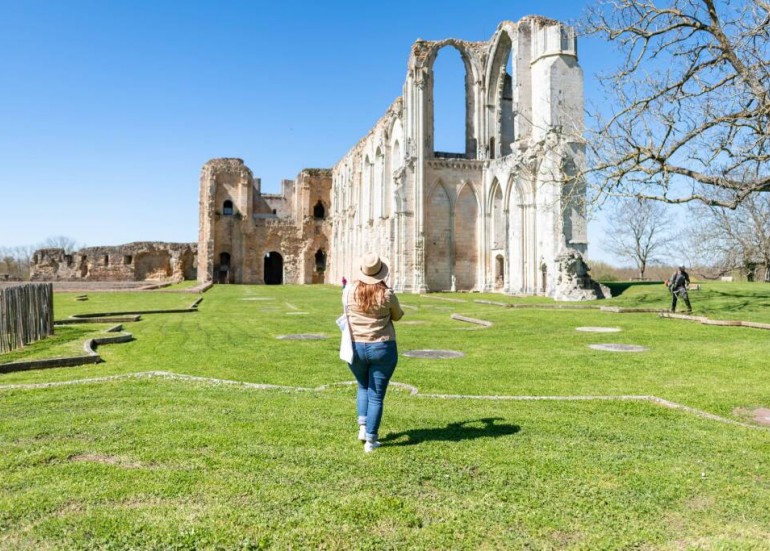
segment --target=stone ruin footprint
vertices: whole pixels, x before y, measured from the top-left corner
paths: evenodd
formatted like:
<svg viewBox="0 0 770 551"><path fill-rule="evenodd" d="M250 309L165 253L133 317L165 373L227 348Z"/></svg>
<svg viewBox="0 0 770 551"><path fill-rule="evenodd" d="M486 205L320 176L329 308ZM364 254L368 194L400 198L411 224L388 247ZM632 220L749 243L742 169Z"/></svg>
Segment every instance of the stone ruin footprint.
<svg viewBox="0 0 770 551"><path fill-rule="evenodd" d="M597 350L615 352L644 352L649 350L648 348L643 346L626 344L608 343L604 343L600 344L594 344L588 345L588 347Z"/></svg>
<svg viewBox="0 0 770 551"><path fill-rule="evenodd" d="M619 332L622 330L617 327L610 327L588 326L584 326L582 327L577 327L576 331L585 332L608 333L615 332Z"/></svg>

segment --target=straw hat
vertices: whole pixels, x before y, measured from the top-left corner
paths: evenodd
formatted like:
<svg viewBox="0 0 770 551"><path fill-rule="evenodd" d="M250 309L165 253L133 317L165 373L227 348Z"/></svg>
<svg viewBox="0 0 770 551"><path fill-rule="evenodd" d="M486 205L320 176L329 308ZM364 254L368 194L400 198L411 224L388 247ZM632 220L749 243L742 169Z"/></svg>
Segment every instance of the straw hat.
<svg viewBox="0 0 770 551"><path fill-rule="evenodd" d="M386 279L389 273L389 268L380 258L376 253L370 252L362 256L360 263L360 270L358 276L358 280L367 284L376 284Z"/></svg>

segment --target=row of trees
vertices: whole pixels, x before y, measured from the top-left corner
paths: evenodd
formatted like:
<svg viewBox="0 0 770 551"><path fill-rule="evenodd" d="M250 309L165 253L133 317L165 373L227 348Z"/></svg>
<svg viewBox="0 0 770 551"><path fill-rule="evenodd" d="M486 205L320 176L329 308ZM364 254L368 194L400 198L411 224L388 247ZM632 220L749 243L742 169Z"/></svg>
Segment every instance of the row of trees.
<svg viewBox="0 0 770 551"><path fill-rule="evenodd" d="M31 245L8 247L0 246L0 279L23 280L29 279L30 269L30 264L35 251L42 248L59 248L64 249L66 253L71 253L82 247L73 239L65 236L55 236L47 238L43 243L35 245Z"/></svg>
<svg viewBox="0 0 770 551"><path fill-rule="evenodd" d="M586 171L583 176L597 205L610 199L612 215L606 245L618 256L634 263L643 279L650 264L668 257L692 266L705 266L703 277L717 277L737 269L754 278L770 280L770 84L770 2L766 0L594 0L579 26L583 35L601 37L614 45L623 56L618 66L599 77L604 96L601 107L588 114ZM685 205L687 216L672 217L664 204ZM764 267L764 274L756 273L758 265Z"/></svg>
<svg viewBox="0 0 770 551"><path fill-rule="evenodd" d="M700 203L695 203L679 211L686 215L676 217L668 206L663 203L647 199L629 198L616 200L612 211L607 218L608 226L603 241L604 247L615 256L636 267L636 277L643 279L649 278L648 269L652 266L664 264L686 264L697 269L700 277L712 279L738 272L745 274L749 280L770 281L770 194L751 194L733 209Z"/></svg>

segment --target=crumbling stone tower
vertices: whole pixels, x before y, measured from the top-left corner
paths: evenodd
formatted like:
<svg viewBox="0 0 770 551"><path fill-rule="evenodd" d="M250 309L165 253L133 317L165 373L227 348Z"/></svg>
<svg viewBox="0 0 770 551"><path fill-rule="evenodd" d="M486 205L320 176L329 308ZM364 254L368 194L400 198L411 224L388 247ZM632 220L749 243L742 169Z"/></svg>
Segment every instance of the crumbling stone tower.
<svg viewBox="0 0 770 551"><path fill-rule="evenodd" d="M202 167L200 184L198 262L198 280L222 283L321 283L326 282L331 226L327 216L330 206L331 171L327 169L305 169L293 180L284 180L281 194L261 194L261 181L254 178L251 171L240 158L221 158L209 161Z"/></svg>

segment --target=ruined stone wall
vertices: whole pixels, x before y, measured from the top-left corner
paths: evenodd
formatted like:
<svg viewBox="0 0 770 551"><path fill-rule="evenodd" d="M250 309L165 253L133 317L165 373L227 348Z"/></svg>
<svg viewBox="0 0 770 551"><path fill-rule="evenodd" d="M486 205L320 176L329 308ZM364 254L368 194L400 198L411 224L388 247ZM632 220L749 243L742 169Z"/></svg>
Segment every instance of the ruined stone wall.
<svg viewBox="0 0 770 551"><path fill-rule="evenodd" d="M197 248L196 244L152 242L138 242L118 246L88 247L71 254L59 248L38 249L33 255L30 279L34 281L67 281L78 280L101 281L178 281L196 279L196 260Z"/></svg>
<svg viewBox="0 0 770 551"><path fill-rule="evenodd" d="M503 21L488 42L472 42L452 38L438 41L416 40L410 54L403 96L397 99L372 129L333 168L332 210L333 264L334 279L355 272L357 259L367 250L375 250L391 265L391 283L398 291L421 292L428 290L498 290L515 293L554 295L562 264L557 259L566 252L586 254L584 185L574 179L583 161L583 83L574 30L550 19L531 15L518 22ZM466 150L446 153L434 150L433 65L442 48L456 48L465 66Z"/></svg>
<svg viewBox="0 0 770 551"><path fill-rule="evenodd" d="M376 251L391 267L390 283L397 291L488 290L567 297L564 257L586 253L584 184L575 178L583 162L583 84L574 31L554 20L529 15L518 22L502 21L489 41L473 42L452 38L436 41L416 40L410 52L402 97L397 98L372 128L332 169L306 169L294 180L283 180L281 195L261 195L260 185L240 159L215 159L204 165L201 180L201 229L199 237L199 280L255 283L297 283L334 282L356 275L359 257L368 250ZM443 48L456 48L465 67L465 148L458 152L434 151L434 62ZM236 214L218 217L216 207L228 200L238 207Z"/></svg>
<svg viewBox="0 0 770 551"><path fill-rule="evenodd" d="M199 281L213 281L217 283L322 283L326 281L326 260L329 254L330 228L328 217L329 194L331 186L331 172L327 169L304 169L295 180L283 180L283 195L261 195L259 183L240 159L213 159L203 166L201 181L201 217L207 230L200 233L200 247L210 251L205 270L198 269ZM240 207L237 211L227 214L212 207L229 201ZM315 217L314 206L319 203L324 206L323 212Z"/></svg>

